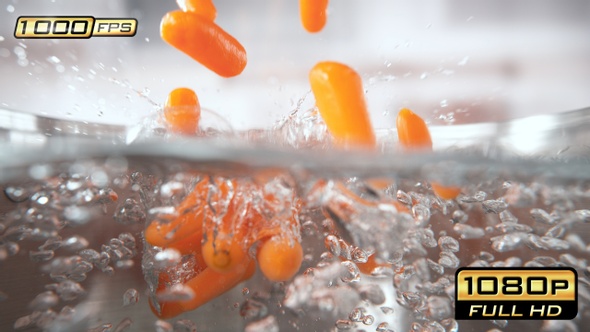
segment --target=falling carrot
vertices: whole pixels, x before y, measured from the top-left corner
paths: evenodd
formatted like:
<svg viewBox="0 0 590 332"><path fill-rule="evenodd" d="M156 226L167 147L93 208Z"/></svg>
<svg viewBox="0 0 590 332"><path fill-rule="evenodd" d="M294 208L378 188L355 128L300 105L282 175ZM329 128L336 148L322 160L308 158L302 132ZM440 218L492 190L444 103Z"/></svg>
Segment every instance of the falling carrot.
<svg viewBox="0 0 590 332"><path fill-rule="evenodd" d="M166 14L161 21L160 31L162 39L168 43L191 57L212 71L223 77L232 77L240 74L245 68L247 61L246 51L242 45L233 37L222 29L216 24L204 16L192 12L174 11Z"/></svg>
<svg viewBox="0 0 590 332"><path fill-rule="evenodd" d="M408 109L404 108L399 112L396 123L399 141L404 147L412 149L417 149L432 150L432 140L427 126L423 119Z"/></svg>
<svg viewBox="0 0 590 332"><path fill-rule="evenodd" d="M175 132L187 135L193 134L197 132L201 112L200 108L200 104L196 94L193 90L186 88L178 88L169 93L164 109L164 116L169 127Z"/></svg>
<svg viewBox="0 0 590 332"><path fill-rule="evenodd" d="M303 26L308 32L313 33L318 32L322 30L326 23L327 17L326 13L328 4L328 0L299 0L300 8L300 14L301 22Z"/></svg>
<svg viewBox="0 0 590 332"><path fill-rule="evenodd" d="M427 126L423 119L408 109L403 108L399 113L396 122L399 140L403 147L413 150L421 150L432 151L432 140ZM457 187L447 187L436 183L432 183L431 186L436 195L444 199L453 199L457 197L461 191L461 188Z"/></svg>
<svg viewBox="0 0 590 332"><path fill-rule="evenodd" d="M216 19L217 13L215 6L211 0L177 0L177 4L183 11L188 12L192 12L196 14L200 15L206 18L211 21L213 21Z"/></svg>
<svg viewBox="0 0 590 332"><path fill-rule="evenodd" d="M364 97L364 93L361 78L355 71L346 65L335 62L319 62L311 71L309 75L312 91L316 100L316 105L330 132L339 144L344 146L373 147L377 144L371 124Z"/></svg>

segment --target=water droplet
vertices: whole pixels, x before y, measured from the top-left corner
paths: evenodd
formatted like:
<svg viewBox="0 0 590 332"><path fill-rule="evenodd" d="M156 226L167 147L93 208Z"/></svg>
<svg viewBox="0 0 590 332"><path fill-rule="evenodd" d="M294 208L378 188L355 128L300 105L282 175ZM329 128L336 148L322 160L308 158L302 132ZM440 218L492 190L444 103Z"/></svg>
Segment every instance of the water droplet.
<svg viewBox="0 0 590 332"><path fill-rule="evenodd" d="M24 202L25 201L29 198L30 194L24 187L18 187L10 186L5 189L4 192L7 197L7 198L16 203Z"/></svg>
<svg viewBox="0 0 590 332"><path fill-rule="evenodd" d="M402 203L406 205L412 205L412 200L410 195L405 192L401 190L398 190L396 194L397 200Z"/></svg>
<svg viewBox="0 0 590 332"><path fill-rule="evenodd" d="M496 251L500 252L504 252L514 250L520 247L523 243L526 238L526 233L516 232L515 233L511 233L504 235L492 238L492 248Z"/></svg>
<svg viewBox="0 0 590 332"><path fill-rule="evenodd" d="M30 251L29 254L30 259L35 262L40 262L47 261L51 260L54 256L54 251L50 250L44 250L42 251Z"/></svg>
<svg viewBox="0 0 590 332"><path fill-rule="evenodd" d="M460 262L459 258L458 258L453 254L450 252L441 252L440 255L440 259L439 257L438 263L444 267L449 268L456 268L459 266Z"/></svg>
<svg viewBox="0 0 590 332"><path fill-rule="evenodd" d="M394 313L394 309L390 307L384 306L383 306L379 308L381 309L381 310L384 314L389 315Z"/></svg>
<svg viewBox="0 0 590 332"><path fill-rule="evenodd" d="M349 261L344 261L340 264L345 267L345 272L343 276L341 276L341 280L346 283L356 282L360 281L360 272L357 266L353 262Z"/></svg>
<svg viewBox="0 0 590 332"><path fill-rule="evenodd" d="M364 315L364 309L360 308L354 308L349 314L349 320L353 322L359 322L363 319Z"/></svg>
<svg viewBox="0 0 590 332"><path fill-rule="evenodd" d="M481 238L485 236L485 230L481 228L477 227L473 227L465 224L455 224L453 228L455 232L459 233L462 240L463 239L474 239Z"/></svg>
<svg viewBox="0 0 590 332"><path fill-rule="evenodd" d="M7 12L12 13L14 12L15 8L14 6L10 5L9 4L6 8Z"/></svg>
<svg viewBox="0 0 590 332"><path fill-rule="evenodd" d="M363 285L359 287L360 295L363 300L367 300L373 304L378 305L383 304L386 300L385 295L381 287L375 284L366 284L368 285Z"/></svg>
<svg viewBox="0 0 590 332"><path fill-rule="evenodd" d="M176 284L167 289L162 291L157 294L157 299L162 302L179 301L188 301L192 299L195 295L193 290L189 287L182 284Z"/></svg>
<svg viewBox="0 0 590 332"><path fill-rule="evenodd" d="M77 235L76 235L67 239L62 242L64 247L69 250L74 251L79 251L88 247L89 243L84 237Z"/></svg>
<svg viewBox="0 0 590 332"><path fill-rule="evenodd" d="M126 290L124 294L123 295L123 306L127 306L136 304L139 300L139 292L135 289L131 288L131 289Z"/></svg>
<svg viewBox="0 0 590 332"><path fill-rule="evenodd" d="M59 297L55 293L51 291L47 291L37 295L31 302L29 305L30 309L38 311L44 311L57 305L59 301Z"/></svg>
<svg viewBox="0 0 590 332"><path fill-rule="evenodd" d="M465 224L468 220L468 216L464 211L460 210L455 210L452 215L452 222L455 223Z"/></svg>
<svg viewBox="0 0 590 332"><path fill-rule="evenodd" d="M67 280L66 281L60 282L56 290L57 293L63 301L70 301L75 299L84 294L85 294L85 290L84 290L79 283Z"/></svg>
<svg viewBox="0 0 590 332"><path fill-rule="evenodd" d="M460 248L459 243L457 240L449 236L443 236L439 238L438 243L438 244L442 251L458 252Z"/></svg>
<svg viewBox="0 0 590 332"><path fill-rule="evenodd" d="M155 327L156 332L173 332L174 330L173 325L165 321L161 320L157 320L154 325Z"/></svg>
<svg viewBox="0 0 590 332"><path fill-rule="evenodd" d="M279 332L279 327L278 323L276 319L273 315L271 315L265 318L248 324L245 328L244 332Z"/></svg>
<svg viewBox="0 0 590 332"><path fill-rule="evenodd" d="M549 213L542 209L538 208L535 208L530 210L531 217L537 222L539 222L545 224L553 224L552 219Z"/></svg>
<svg viewBox="0 0 590 332"><path fill-rule="evenodd" d="M430 268L437 273L442 275L443 273L444 275L444 267L441 265L435 262L430 259L427 259L427 263Z"/></svg>
<svg viewBox="0 0 590 332"><path fill-rule="evenodd" d="M197 328L196 324L192 321L187 319L180 319L182 320L177 320L174 324L174 332L197 332Z"/></svg>
<svg viewBox="0 0 590 332"><path fill-rule="evenodd" d="M508 206L507 203L501 200L487 200L481 203L485 213L495 213L497 214L507 209Z"/></svg>
<svg viewBox="0 0 590 332"><path fill-rule="evenodd" d="M339 241L339 240L336 236L332 235L327 235L324 241L326 248L327 249L335 256L340 256L341 251L341 247Z"/></svg>
<svg viewBox="0 0 590 332"><path fill-rule="evenodd" d="M377 332L389 332L389 324L385 322L383 322L379 324L376 329Z"/></svg>
<svg viewBox="0 0 590 332"><path fill-rule="evenodd" d="M412 213L416 221L417 225L421 225L422 226L428 223L430 219L431 215L430 209L426 206L421 204L417 204L412 207Z"/></svg>
<svg viewBox="0 0 590 332"><path fill-rule="evenodd" d="M363 321L362 321L364 325L372 325L374 322L375 321L374 316L370 315L366 315L363 319Z"/></svg>
<svg viewBox="0 0 590 332"><path fill-rule="evenodd" d="M146 214L143 209L135 200L131 199L127 199L122 205L118 207L117 211L114 216L115 221L121 224L126 225L143 224L146 220Z"/></svg>
<svg viewBox="0 0 590 332"><path fill-rule="evenodd" d="M182 255L176 249L169 248L157 253L154 257L154 268L162 269L174 266L180 262Z"/></svg>
<svg viewBox="0 0 590 332"><path fill-rule="evenodd" d="M428 314L430 318L437 320L445 319L450 317L452 313L451 303L449 299L444 297L438 296L430 296L427 300Z"/></svg>
<svg viewBox="0 0 590 332"><path fill-rule="evenodd" d="M341 319L336 321L335 325L338 330L349 330L353 328L354 327L354 323L349 320L343 320Z"/></svg>
<svg viewBox="0 0 590 332"><path fill-rule="evenodd" d="M260 318L265 316L268 314L268 310L267 306L263 303L259 301L251 299L247 299L240 307L240 314L244 319L248 320Z"/></svg>
<svg viewBox="0 0 590 332"><path fill-rule="evenodd" d="M22 330L27 329L31 327L36 323L36 319L33 319L32 315L27 315L17 319L13 326L14 330Z"/></svg>

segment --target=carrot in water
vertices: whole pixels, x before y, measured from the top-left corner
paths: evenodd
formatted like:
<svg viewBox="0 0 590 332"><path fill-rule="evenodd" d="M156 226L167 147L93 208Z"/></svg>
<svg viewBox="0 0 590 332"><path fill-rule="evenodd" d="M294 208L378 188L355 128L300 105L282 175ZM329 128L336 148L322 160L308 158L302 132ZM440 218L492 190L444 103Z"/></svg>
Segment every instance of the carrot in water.
<svg viewBox="0 0 590 332"><path fill-rule="evenodd" d="M257 258L260 269L267 278L272 281L286 281L292 278L300 269L303 258L303 251L299 241L292 239L288 236L277 235L263 241L258 251Z"/></svg>
<svg viewBox="0 0 590 332"><path fill-rule="evenodd" d="M300 10L300 14L301 22L303 26L308 32L313 33L318 32L322 30L326 23L327 17L326 12L328 4L328 0L299 0Z"/></svg>
<svg viewBox="0 0 590 332"><path fill-rule="evenodd" d="M200 104L196 94L193 90L186 88L178 88L169 93L164 109L164 116L169 127L175 132L188 135L193 134L197 132L201 112L200 108Z"/></svg>
<svg viewBox="0 0 590 332"><path fill-rule="evenodd" d="M256 266L253 260L249 259L242 262L239 266L228 272L220 273L208 268L184 284L194 290L195 295L191 300L180 302L181 307L185 311L193 310L215 298L230 290L240 283L252 277L255 271Z"/></svg>
<svg viewBox="0 0 590 332"><path fill-rule="evenodd" d="M177 0L176 2L181 9L186 12L192 12L203 16L212 22L216 19L217 13L215 6L211 0Z"/></svg>
<svg viewBox="0 0 590 332"><path fill-rule="evenodd" d="M216 24L204 16L192 12L174 11L166 14L162 19L160 29L162 39L168 43L191 57L212 71L223 77L232 77L240 74L245 68L247 61L246 51L242 45L233 37L222 29Z"/></svg>
<svg viewBox="0 0 590 332"><path fill-rule="evenodd" d="M432 150L432 140L427 126L423 119L408 109L403 108L399 113L396 122L399 140L403 147L415 150L420 150L422 149L428 151ZM457 187L447 187L436 183L432 183L431 186L436 195L444 199L453 199L457 197L461 191L461 188Z"/></svg>
<svg viewBox="0 0 590 332"><path fill-rule="evenodd" d="M365 101L361 78L353 69L343 64L335 62L319 62L311 71L309 75L312 91L316 100L316 105L330 132L339 144L346 146L353 146L374 148L376 144L375 136L371 124Z"/></svg>
<svg viewBox="0 0 590 332"><path fill-rule="evenodd" d="M157 221L153 221L147 228L145 232L145 236L148 243L155 246L166 247L172 243L183 239L192 234L202 233L204 213L204 206L206 202L207 193L209 188L209 180L205 179L197 184L194 189L183 201L176 209L179 215L178 217L168 223L164 223Z"/></svg>

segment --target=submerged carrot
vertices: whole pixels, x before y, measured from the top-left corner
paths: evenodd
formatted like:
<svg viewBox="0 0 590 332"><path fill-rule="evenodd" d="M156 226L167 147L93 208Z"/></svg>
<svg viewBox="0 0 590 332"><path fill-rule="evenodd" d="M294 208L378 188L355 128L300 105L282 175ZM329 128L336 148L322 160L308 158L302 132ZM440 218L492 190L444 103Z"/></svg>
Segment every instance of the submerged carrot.
<svg viewBox="0 0 590 332"><path fill-rule="evenodd" d="M186 88L178 88L169 93L164 109L164 115L167 123L171 129L175 132L188 135L193 134L197 132L201 112L200 108L200 104L196 94L193 90Z"/></svg>
<svg viewBox="0 0 590 332"><path fill-rule="evenodd" d="M366 106L361 78L355 71L346 65L335 62L319 62L311 71L309 77L312 91L316 100L316 105L330 132L341 145L350 146L375 147L376 141Z"/></svg>
<svg viewBox="0 0 590 332"><path fill-rule="evenodd" d="M201 15L192 12L175 11L167 13L162 19L160 30L162 39L173 46L191 57L212 71L223 77L232 77L240 74L245 68L247 61L246 52L243 46L233 37L207 18Z"/></svg>
<svg viewBox="0 0 590 332"><path fill-rule="evenodd" d="M216 19L217 13L215 6L211 0L177 0L177 4L183 11L188 12L192 12L203 16L212 22Z"/></svg>
<svg viewBox="0 0 590 332"><path fill-rule="evenodd" d="M303 258L303 251L301 245L298 241L289 238L289 236L275 236L264 241L261 245L258 252L257 257L260 269L267 278L272 281L285 281L291 279L300 269Z"/></svg>
<svg viewBox="0 0 590 332"><path fill-rule="evenodd" d="M191 300L180 302L180 305L184 311L193 310L228 291L240 283L252 277L255 271L255 264L253 260L246 260L239 266L228 272L220 273L208 268L184 284L194 290L195 295Z"/></svg>
<svg viewBox="0 0 590 332"><path fill-rule="evenodd" d="M322 30L326 23L327 18L326 12L328 4L328 0L299 0L300 10L300 16L303 27L309 32L312 33L318 32Z"/></svg>
<svg viewBox="0 0 590 332"><path fill-rule="evenodd" d="M203 214L204 199L208 193L209 180L202 180L196 185L194 189L183 201L176 209L179 215L178 217L168 223L164 223L157 221L152 222L147 228L145 232L146 241L150 244L155 246L164 247L181 240L193 234L202 234L203 222L204 215Z"/></svg>
<svg viewBox="0 0 590 332"><path fill-rule="evenodd" d="M408 109L402 109L398 115L396 123L399 141L405 148L416 149L432 150L432 140L427 126L423 119ZM436 195L444 199L453 199L457 197L461 191L461 188L457 187L449 187L440 185L436 183L432 183L431 186Z"/></svg>

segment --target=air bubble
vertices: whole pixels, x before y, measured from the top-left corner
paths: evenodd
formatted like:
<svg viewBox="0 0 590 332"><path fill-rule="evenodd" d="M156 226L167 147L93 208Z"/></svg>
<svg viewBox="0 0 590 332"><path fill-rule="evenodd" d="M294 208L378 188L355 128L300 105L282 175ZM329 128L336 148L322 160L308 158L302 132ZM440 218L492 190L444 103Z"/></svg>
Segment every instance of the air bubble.
<svg viewBox="0 0 590 332"><path fill-rule="evenodd" d="M442 251L457 252L458 252L460 248L459 243L457 240L449 236L443 236L439 238L438 243L438 244Z"/></svg>
<svg viewBox="0 0 590 332"><path fill-rule="evenodd" d="M174 332L197 332L197 328L196 324L192 321L187 319L180 319L182 320L177 320L174 324Z"/></svg>
<svg viewBox="0 0 590 332"><path fill-rule="evenodd" d="M174 266L180 262L182 255L176 250L171 248L169 249L165 249L162 251L157 253L154 257L154 267L158 269L162 269Z"/></svg>
<svg viewBox="0 0 590 332"><path fill-rule="evenodd" d="M131 288L131 289L126 290L124 294L123 295L123 306L128 306L136 304L139 300L139 292L135 289Z"/></svg>
<svg viewBox="0 0 590 332"><path fill-rule="evenodd" d="M354 323L349 320L343 320L341 319L336 321L335 325L338 330L349 330L353 328L354 327Z"/></svg>
<svg viewBox="0 0 590 332"><path fill-rule="evenodd" d="M363 319L362 321L364 325L371 325L373 324L375 320L374 316L370 315L366 315Z"/></svg>
<svg viewBox="0 0 590 332"><path fill-rule="evenodd" d="M161 320L157 320L154 324L155 330L157 332L174 332L174 330L173 325L165 321Z"/></svg>

